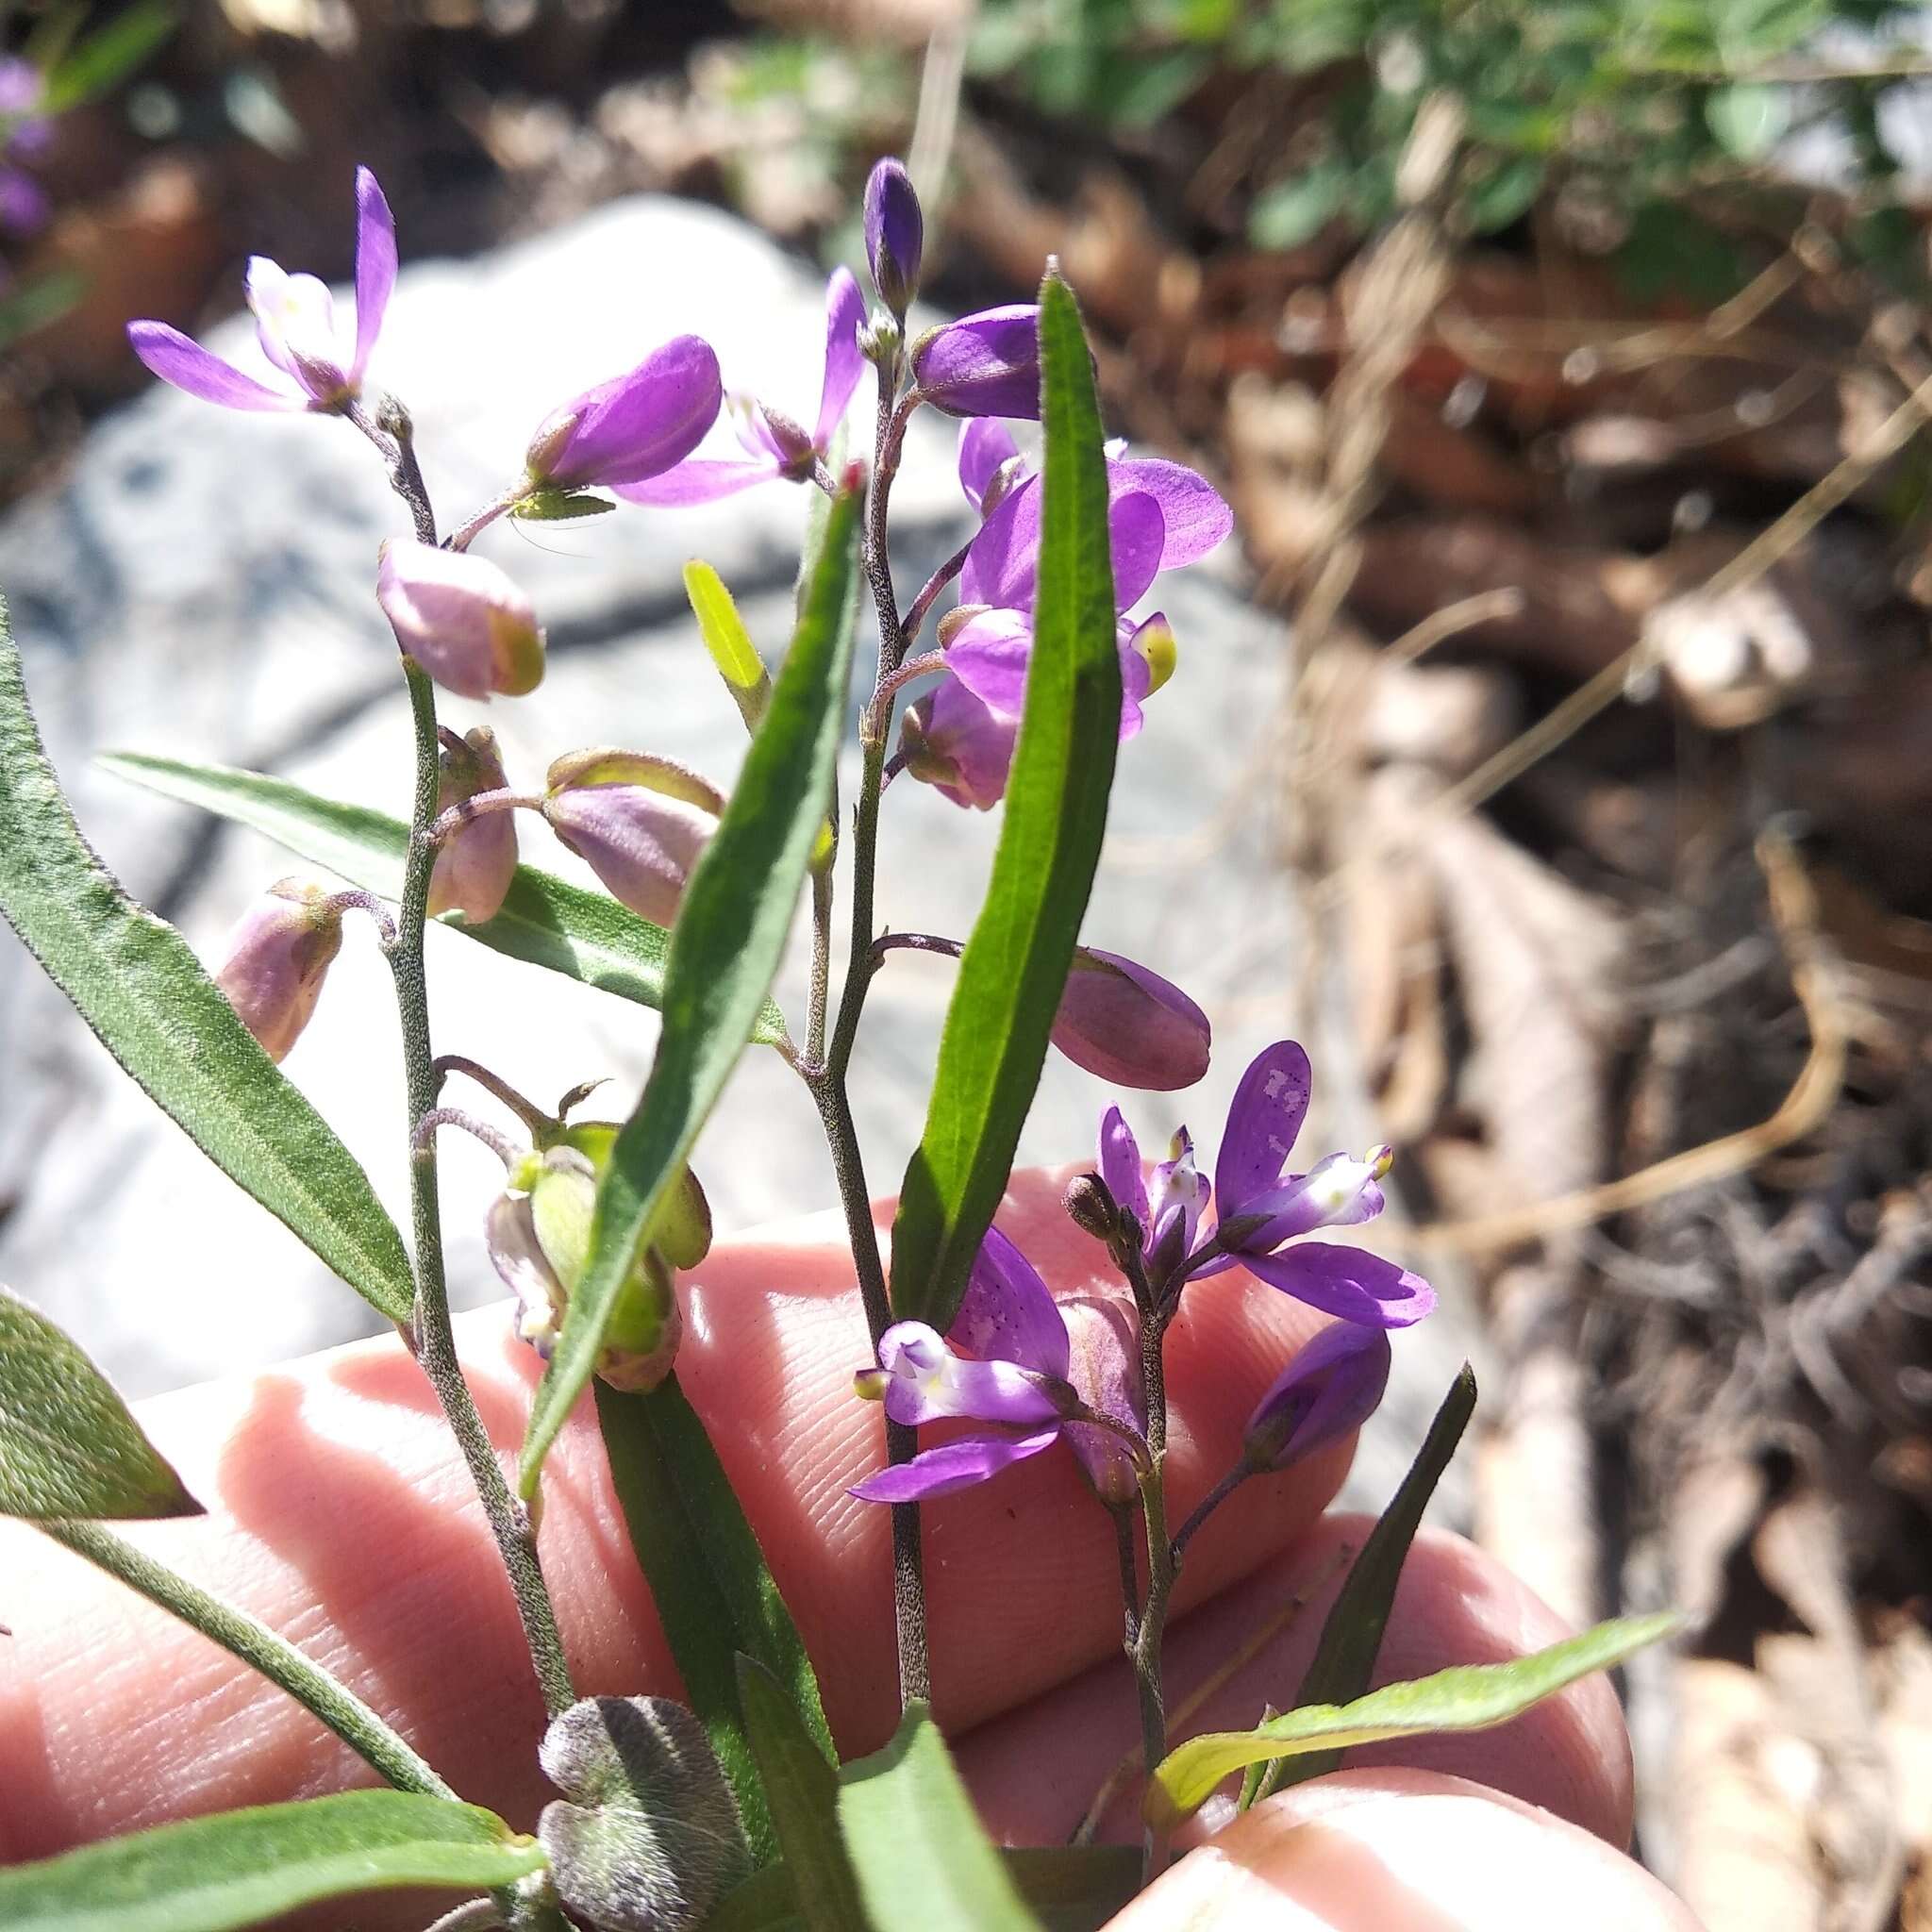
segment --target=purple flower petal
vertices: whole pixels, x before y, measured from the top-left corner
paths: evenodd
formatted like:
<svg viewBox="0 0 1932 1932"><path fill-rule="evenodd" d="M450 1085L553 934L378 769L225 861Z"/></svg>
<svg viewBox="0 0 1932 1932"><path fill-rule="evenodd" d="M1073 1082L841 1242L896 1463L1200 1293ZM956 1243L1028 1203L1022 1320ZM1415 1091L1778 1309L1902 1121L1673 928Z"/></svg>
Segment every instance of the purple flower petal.
<svg viewBox="0 0 1932 1932"><path fill-rule="evenodd" d="M1008 305L975 313L932 330L914 345L912 358L916 382L925 399L947 414L1038 420L1040 414L1039 313L1036 304Z"/></svg>
<svg viewBox="0 0 1932 1932"><path fill-rule="evenodd" d="M1233 1097L1216 1166L1214 1191L1223 1223L1245 1212L1248 1199L1277 1184L1307 1114L1311 1086L1311 1070L1307 1052L1295 1041L1284 1040L1264 1049L1246 1069Z"/></svg>
<svg viewBox="0 0 1932 1932"><path fill-rule="evenodd" d="M630 502L654 507L687 507L719 500L779 476L778 465L774 461L741 462L736 460L690 458L660 475L640 482L614 486L614 493Z"/></svg>
<svg viewBox="0 0 1932 1932"><path fill-rule="evenodd" d="M1146 1419L1141 1374L1138 1324L1131 1304L1120 1296L1080 1296L1063 1304L1073 1345L1072 1382L1089 1410L1130 1426L1144 1443ZM1128 1444L1116 1430L1097 1424L1069 1422L1062 1432L1085 1475L1102 1500L1116 1505L1136 1502L1139 1494L1138 1468Z"/></svg>
<svg viewBox="0 0 1932 1932"><path fill-rule="evenodd" d="M1047 1389L1041 1374L1011 1359L971 1360L954 1352L946 1341L924 1322L911 1321L895 1324L882 1335L878 1349L878 1389L889 1417L908 1426L950 1418L1028 1427L1058 1420L1070 1391ZM1064 1358L1064 1326L1059 1329Z"/></svg>
<svg viewBox="0 0 1932 1932"><path fill-rule="evenodd" d="M30 237L44 226L51 213L51 205L45 192L33 177L16 169L0 167L0 233L19 238Z"/></svg>
<svg viewBox="0 0 1932 1932"><path fill-rule="evenodd" d="M1017 721L1022 711L1033 635L1026 618L1008 608L983 611L958 629L946 651L946 661L956 683L996 712Z"/></svg>
<svg viewBox="0 0 1932 1932"><path fill-rule="evenodd" d="M1365 1249L1321 1242L1302 1242L1272 1255L1242 1255L1242 1265L1263 1281L1296 1299L1347 1322L1385 1328L1407 1326L1424 1318L1436 1306L1436 1293L1424 1279Z"/></svg>
<svg viewBox="0 0 1932 1932"><path fill-rule="evenodd" d="M952 802L965 808L988 810L1003 797L1018 731L1018 716L992 708L950 677L903 715L902 752L909 774L939 789Z"/></svg>
<svg viewBox="0 0 1932 1932"><path fill-rule="evenodd" d="M991 513L969 546L958 581L961 604L981 604L1003 609L1030 610L1035 591L1041 537L1041 480L1031 475L1010 489Z"/></svg>
<svg viewBox="0 0 1932 1932"><path fill-rule="evenodd" d="M1184 465L1159 458L1127 458L1109 464L1110 485L1115 495L1137 490L1153 495L1160 506L1165 525L1165 542L1158 567L1162 572L1181 567L1209 553L1232 533L1232 510L1207 480Z"/></svg>
<svg viewBox="0 0 1932 1932"><path fill-rule="evenodd" d="M367 167L358 167L356 175L358 224L356 253L356 343L349 374L352 384L359 385L376 341L399 269L393 220L391 208L374 174Z"/></svg>
<svg viewBox="0 0 1932 1932"><path fill-rule="evenodd" d="M1376 1149L1366 1161L1340 1152L1324 1158L1307 1174L1290 1177L1277 1188L1263 1191L1244 1204L1242 1214L1270 1214L1270 1221L1241 1245L1257 1252L1277 1248L1285 1241L1321 1227L1357 1225L1381 1213L1386 1201L1378 1183L1392 1158L1388 1149Z"/></svg>
<svg viewBox="0 0 1932 1932"><path fill-rule="evenodd" d="M1150 1250L1170 1241L1183 1254L1192 1249L1199 1223L1210 1196L1209 1182L1195 1168L1193 1144L1186 1127L1178 1128L1170 1145L1170 1158L1155 1167L1151 1188L1154 1220L1149 1244Z"/></svg>
<svg viewBox="0 0 1932 1932"><path fill-rule="evenodd" d="M1300 1349L1260 1399L1246 1424L1244 1453L1252 1465L1278 1472L1358 1428L1375 1411L1386 1390L1392 1352L1385 1330L1342 1321L1324 1329Z"/></svg>
<svg viewBox="0 0 1932 1932"><path fill-rule="evenodd" d="M1047 1288L1020 1250L995 1227L988 1228L947 1339L955 1347L986 1360L1011 1363L1065 1381L1069 1371L1069 1342L1066 1325ZM1010 1415L1000 1420L1023 1421L1030 1418Z"/></svg>
<svg viewBox="0 0 1932 1932"><path fill-rule="evenodd" d="M826 339L824 377L813 441L818 453L825 455L862 376L866 361L858 347L858 334L864 316L864 301L855 276L842 266L835 270L828 283L826 302Z"/></svg>
<svg viewBox="0 0 1932 1932"><path fill-rule="evenodd" d="M1020 1437L968 1435L919 1454L908 1463L881 1470L847 1490L849 1494L866 1501L885 1503L925 1501L991 1478L1015 1463L1041 1453L1060 1439L1060 1426Z"/></svg>
<svg viewBox="0 0 1932 1932"><path fill-rule="evenodd" d="M1076 1065L1103 1079L1140 1091L1169 1091L1191 1086L1207 1073L1212 1032L1206 1014L1182 990L1131 959L1097 949L1078 947L1051 1033L1052 1043ZM1147 1228L1144 1212L1139 1212L1143 1231Z"/></svg>
<svg viewBox="0 0 1932 1932"><path fill-rule="evenodd" d="M138 321L128 324L128 339L136 355L154 375L202 400L234 408L283 411L306 408L306 397L271 389L220 358L171 326L155 321Z"/></svg>
<svg viewBox="0 0 1932 1932"><path fill-rule="evenodd" d="M958 442L958 469L963 492L975 511L981 510L985 494L1002 466L1018 456L1017 444L1004 423L992 418L978 417L964 420Z"/></svg>
<svg viewBox="0 0 1932 1932"><path fill-rule="evenodd" d="M660 475L691 454L715 421L724 397L716 356L704 340L688 334L664 342L632 371L591 389L552 413L538 429L526 458L533 483L562 489L633 484Z"/></svg>
<svg viewBox="0 0 1932 1932"><path fill-rule="evenodd" d="M1136 491L1114 496L1109 502L1108 518L1109 541L1115 587L1114 601L1116 611L1127 611L1149 590L1161 567L1166 526L1159 503L1148 492Z"/></svg>
<svg viewBox="0 0 1932 1932"><path fill-rule="evenodd" d="M1133 1213L1145 1237L1151 1234L1149 1204L1141 1154L1135 1138L1118 1105L1109 1108L1102 1120L1099 1136L1100 1175L1118 1206Z"/></svg>

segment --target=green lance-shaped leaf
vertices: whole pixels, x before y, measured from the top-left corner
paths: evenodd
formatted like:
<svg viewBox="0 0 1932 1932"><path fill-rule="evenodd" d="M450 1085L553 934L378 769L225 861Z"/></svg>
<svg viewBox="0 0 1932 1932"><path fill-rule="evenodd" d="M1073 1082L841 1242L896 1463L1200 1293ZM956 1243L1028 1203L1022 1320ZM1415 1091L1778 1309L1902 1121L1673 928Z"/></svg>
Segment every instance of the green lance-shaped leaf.
<svg viewBox="0 0 1932 1932"><path fill-rule="evenodd" d="M1141 1887L1141 1853L1138 1847L1120 1846L1005 1847L997 1855L1020 1894L1044 1932L1090 1932L1106 1925L1127 1906ZM789 1864L765 1866L733 1892L707 1924L706 1932L816 1932L802 1911ZM843 1932L874 1932L873 1922L863 1913L836 1922ZM900 1932L900 1927L885 1925L878 1932Z"/></svg>
<svg viewBox="0 0 1932 1932"><path fill-rule="evenodd" d="M513 1885L547 1863L541 1847L485 1809L443 1799L393 1791L362 1791L225 1813L124 1837L37 1863L0 1869L0 1924L12 1932L215 1932L259 1924L311 1903L403 1886L479 1890Z"/></svg>
<svg viewBox="0 0 1932 1932"><path fill-rule="evenodd" d="M143 754L112 752L96 759L103 770L169 797L196 806L266 835L300 856L384 898L400 899L408 834L405 823L368 808L325 798L287 780L226 767L196 764ZM660 1008L670 937L665 930L636 916L605 893L578 887L527 864L518 868L500 912L482 925L470 925L453 912L438 922L510 957L652 1008ZM767 999L754 1027L753 1041L771 1045L786 1037L782 1013Z"/></svg>
<svg viewBox="0 0 1932 1932"><path fill-rule="evenodd" d="M146 1437L120 1396L84 1354L58 1327L24 1302L0 1289L0 1514L36 1520L161 1518L200 1514L202 1508Z"/></svg>
<svg viewBox="0 0 1932 1932"><path fill-rule="evenodd" d="M1294 1706L1342 1705L1366 1694L1406 1558L1425 1509L1458 1445L1475 1407L1477 1391L1473 1371L1466 1362L1440 1407L1415 1459L1357 1555L1324 1624L1317 1649L1297 1691ZM1255 1771L1243 1791L1242 1808L1282 1788L1338 1769L1342 1752L1333 1748L1278 1759Z"/></svg>
<svg viewBox="0 0 1932 1932"><path fill-rule="evenodd" d="M755 1027L777 968L831 789L844 715L856 613L858 491L844 491L834 506L826 542L764 720L753 741L725 810L687 886L670 947L663 985L663 1025L653 1067L637 1108L620 1131L600 1185L587 1257L533 1406L524 1447L521 1481L525 1499L537 1493L543 1458L594 1368L606 1325L643 1239Z"/></svg>
<svg viewBox="0 0 1932 1932"><path fill-rule="evenodd" d="M808 1932L844 1932L866 1923L857 1877L840 1830L837 1757L815 1729L808 1724L791 1693L768 1669L747 1657L738 1658L738 1689L747 1732L791 1886L792 1904Z"/></svg>
<svg viewBox="0 0 1932 1932"><path fill-rule="evenodd" d="M1607 1622L1576 1637L1507 1664L1453 1667L1424 1678L1391 1685L1348 1704L1309 1706L1280 1715L1248 1732L1203 1734L1179 1746L1163 1760L1147 1788L1144 1813L1157 1829L1171 1829L1200 1807L1224 1777L1255 1762L1311 1751L1335 1751L1422 1734L1481 1729L1505 1724L1585 1675L1613 1667L1638 1650L1674 1632L1685 1620L1673 1611Z"/></svg>
<svg viewBox="0 0 1932 1932"><path fill-rule="evenodd" d="M891 1240L893 1311L945 1330L958 1307L975 1254L1007 1184L1021 1130L1034 1096L1101 850L1120 729L1122 685L1116 636L1103 436L1091 360L1072 291L1051 273L1041 286L1040 329L1045 440L1041 537L1033 641L1023 714L986 900L963 954L946 1019L924 1136L908 1167Z"/></svg>
<svg viewBox="0 0 1932 1932"><path fill-rule="evenodd" d="M892 1740L879 1752L848 1764L841 1773L838 1812L870 1924L876 1928L920 1927L920 1932L1041 1932L1041 1922L1026 1905L1009 1871L984 1830L941 1734L923 1702L910 1703Z"/></svg>
<svg viewBox="0 0 1932 1932"><path fill-rule="evenodd" d="M702 641L739 709L748 730L756 732L770 700L771 676L751 641L734 601L716 571L709 564L694 559L684 566L684 583Z"/></svg>
<svg viewBox="0 0 1932 1932"><path fill-rule="evenodd" d="M214 1162L305 1241L325 1263L391 1321L404 1321L410 1311L413 1283L401 1240L358 1161L253 1039L176 930L132 901L86 843L42 749L25 691L20 658L0 611L0 911L115 1058Z"/></svg>
<svg viewBox="0 0 1932 1932"><path fill-rule="evenodd" d="M691 1706L734 1791L754 1857L760 1864L775 1856L778 1844L741 1699L740 1655L774 1674L825 1758L835 1755L815 1675L795 1624L702 1423L683 1393L675 1374L652 1392L626 1394L598 1380L594 1385L598 1415L618 1500Z"/></svg>

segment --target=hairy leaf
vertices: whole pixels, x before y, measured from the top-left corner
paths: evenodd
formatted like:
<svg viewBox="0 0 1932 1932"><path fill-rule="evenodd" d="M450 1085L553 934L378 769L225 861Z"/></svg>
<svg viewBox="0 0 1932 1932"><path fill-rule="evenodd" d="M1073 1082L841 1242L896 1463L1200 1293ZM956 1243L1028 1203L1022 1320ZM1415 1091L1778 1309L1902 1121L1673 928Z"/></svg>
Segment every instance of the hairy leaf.
<svg viewBox="0 0 1932 1932"><path fill-rule="evenodd" d="M921 1932L1041 1932L1041 1922L1028 1907L983 1827L941 1734L924 1703L910 1703L892 1740L879 1752L848 1764L841 1772L839 1808L842 1831L871 1924L880 1928L919 1927Z"/></svg>
<svg viewBox="0 0 1932 1932"><path fill-rule="evenodd" d="M776 1855L777 1840L756 1764L741 1699L740 1655L755 1659L781 1681L822 1753L832 1757L831 1740L810 1659L707 1433L672 1374L655 1391L627 1393L595 1383L597 1411L619 1503L684 1686L736 1796L755 1859L761 1863Z"/></svg>
<svg viewBox="0 0 1932 1932"><path fill-rule="evenodd" d="M331 1268L391 1321L408 1319L413 1282L399 1234L353 1156L254 1040L177 931L132 901L86 843L42 746L25 694L19 658L0 609L0 911L114 1058L221 1169L285 1224Z"/></svg>
<svg viewBox="0 0 1932 1932"><path fill-rule="evenodd" d="M38 1520L178 1517L203 1511L146 1437L120 1396L84 1354L58 1327L24 1302L0 1290L0 1514Z"/></svg>
<svg viewBox="0 0 1932 1932"><path fill-rule="evenodd" d="M1613 1667L1636 1651L1674 1632L1684 1621L1674 1611L1607 1622L1574 1638L1506 1664L1452 1667L1424 1678L1394 1684L1345 1705L1312 1705L1283 1714L1248 1732L1203 1734L1171 1751L1148 1784L1144 1808L1151 1824L1168 1829L1197 1811L1224 1778L1254 1762L1303 1752L1339 1750L1421 1734L1487 1728L1506 1723L1585 1675Z"/></svg>
<svg viewBox="0 0 1932 1932"><path fill-rule="evenodd" d="M843 722L856 609L856 549L859 495L847 491L835 504L826 542L772 698L724 811L687 886L669 952L663 984L663 1026L652 1070L638 1105L618 1135L600 1184L588 1255L533 1407L525 1442L521 1480L525 1498L535 1494L549 1447L593 1371L612 1308L667 1190L675 1184L693 1143L754 1029L780 958L830 792Z"/></svg>
<svg viewBox="0 0 1932 1932"><path fill-rule="evenodd" d="M420 1794L371 1790L234 1811L115 1839L38 1863L0 1868L0 1923L10 1932L214 1932L252 1925L314 1902L398 1887L457 1887L478 1890L513 1884L546 1863L541 1847L482 1808Z"/></svg>
<svg viewBox="0 0 1932 1932"><path fill-rule="evenodd" d="M321 797L287 780L221 766L193 764L144 754L111 753L95 761L105 770L181 802L196 805L259 832L364 890L399 900L408 840L407 824L375 809ZM453 913L438 922L504 954L655 1008L660 1008L670 936L664 929L639 918L605 893L581 888L525 864L518 868L501 911L483 925L471 925ZM759 1043L773 1044L785 1037L784 1020L774 1005L765 1001L751 1037Z"/></svg>
<svg viewBox="0 0 1932 1932"><path fill-rule="evenodd" d="M1045 442L1041 541L1034 634L1023 715L986 901L964 951L945 1023L923 1139L907 1170L891 1241L893 1311L945 1330L956 1311L976 1252L1004 1191L1022 1126L1033 1100L1100 855L1120 729L1122 685L1116 636L1103 436L1090 355L1072 291L1052 273L1041 285L1040 331Z"/></svg>
<svg viewBox="0 0 1932 1932"><path fill-rule="evenodd" d="M808 1932L846 1932L866 1923L857 1879L840 1830L837 1758L823 1735L823 1724L809 1725L791 1692L767 1669L748 1657L738 1659L739 1700L797 1910Z"/></svg>

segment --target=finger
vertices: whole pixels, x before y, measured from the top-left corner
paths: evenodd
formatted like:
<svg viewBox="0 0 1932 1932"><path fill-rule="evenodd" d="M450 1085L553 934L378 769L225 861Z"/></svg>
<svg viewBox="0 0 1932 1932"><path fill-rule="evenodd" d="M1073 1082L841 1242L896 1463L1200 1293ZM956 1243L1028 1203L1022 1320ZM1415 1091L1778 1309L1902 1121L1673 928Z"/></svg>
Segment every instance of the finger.
<svg viewBox="0 0 1932 1932"><path fill-rule="evenodd" d="M1174 1625L1166 1647L1168 1707L1177 1713L1202 1686L1272 1628L1277 1633L1198 1707L1172 1724L1173 1737L1251 1727L1266 1707L1291 1707L1350 1557L1370 1525L1364 1517L1325 1520L1302 1544ZM1524 1799L1620 1846L1628 1841L1632 1810L1632 1758L1620 1707L1607 1677L1598 1674L1537 1705L1510 1724L1488 1730L1415 1738L1348 1753L1346 1765L1420 1767L1470 1779ZM1064 1842L1116 1764L1141 1741L1135 1691L1124 1659L1115 1657L1032 1706L983 1725L958 1741L959 1756L991 1828L1008 1842ZM1461 1538L1424 1530L1405 1564L1373 1678L1375 1685L1425 1674L1452 1664L1503 1662L1574 1634L1529 1589ZM1108 1811L1102 1834L1120 1842L1138 1840L1138 1779Z"/></svg>
<svg viewBox="0 0 1932 1932"><path fill-rule="evenodd" d="M131 1527L127 1533L188 1574L287 1634L392 1721L461 1792L527 1825L545 1794L533 1755L542 1720L515 1613L480 1511L421 1373L396 1341L384 1340L319 1356L257 1380L183 1392L146 1407L144 1422L211 1514L199 1521ZM366 1772L309 1717L208 1643L19 1525L0 1525L9 1641L0 1644L0 1760L9 1764L0 1850L15 1859L177 1816L367 1782ZM844 1492L880 1456L878 1409L853 1399L849 1376L869 1354L846 1249L823 1219L718 1247L691 1291L679 1377L706 1420L821 1671L835 1728L848 1756L882 1742L896 1715L887 1513ZM985 1488L946 1498L924 1512L939 1705L946 1723L965 1726L1084 1668L1117 1646L1121 1615L1111 1527L1058 1450ZM545 1472L541 1551L580 1693L675 1690L677 1683L612 1497L599 1437L587 1408L565 1433ZM1173 1336L1171 1479L1183 1510L1232 1460L1242 1418L1291 1350L1323 1319L1234 1274L1197 1286ZM1346 1448L1247 1489L1191 1555L1180 1602L1197 1602L1292 1541L1322 1509L1345 1467ZM1058 1291L1101 1287L1100 1250L1059 1213L1060 1175L1022 1176L999 1219ZM508 1455L519 1442L538 1364L509 1338L500 1307L460 1324L473 1390L491 1437Z"/></svg>
<svg viewBox="0 0 1932 1932"><path fill-rule="evenodd" d="M1190 1853L1108 1924L1109 1932L1543 1932L1557 1923L1568 1932L1698 1932L1696 1917L1647 1873L1595 1836L1516 1798L1438 1772L1384 1769L1345 1772L1285 1791L1236 1821L1208 1843Z"/></svg>

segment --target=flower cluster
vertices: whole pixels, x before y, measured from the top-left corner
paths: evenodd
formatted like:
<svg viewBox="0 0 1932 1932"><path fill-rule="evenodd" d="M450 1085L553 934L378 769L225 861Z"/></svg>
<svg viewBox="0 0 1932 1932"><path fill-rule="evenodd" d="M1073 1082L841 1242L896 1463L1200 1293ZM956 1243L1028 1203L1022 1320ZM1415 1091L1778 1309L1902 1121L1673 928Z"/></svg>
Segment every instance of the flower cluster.
<svg viewBox="0 0 1932 1932"><path fill-rule="evenodd" d="M1165 1328L1188 1283L1241 1266L1268 1286L1337 1318L1293 1357L1256 1407L1245 1432L1241 1475L1283 1469L1355 1430L1379 1404L1391 1367L1390 1331L1420 1321L1435 1307L1434 1290L1419 1276L1363 1248L1302 1239L1320 1229L1356 1225L1381 1212L1391 1150L1328 1155L1305 1173L1286 1172L1309 1105L1311 1072L1303 1047L1288 1040L1266 1048L1246 1069L1230 1106L1212 1184L1200 1173L1185 1128L1150 1176L1118 1107L1108 1109L1100 1126L1099 1171L1074 1186L1068 1204L1079 1224L1107 1241L1133 1293L1104 1304L1055 1303L1037 1272L999 1229L989 1230L957 1316L944 1337L917 1320L893 1324L855 1387L902 1424L958 1419L977 1425L852 1486L864 1501L924 1500L985 1479L1066 1438L1104 1502L1131 1498L1133 1474L1151 1470L1138 1380L1140 1332L1150 1322ZM1077 1311L1084 1346L1074 1347L1065 1314Z"/></svg>
<svg viewBox="0 0 1932 1932"><path fill-rule="evenodd" d="M45 88L42 74L32 62L14 57L0 58L0 237L25 239L44 226L50 212L47 195L38 180L20 163L30 162L43 153L52 136L52 124L42 111Z"/></svg>

